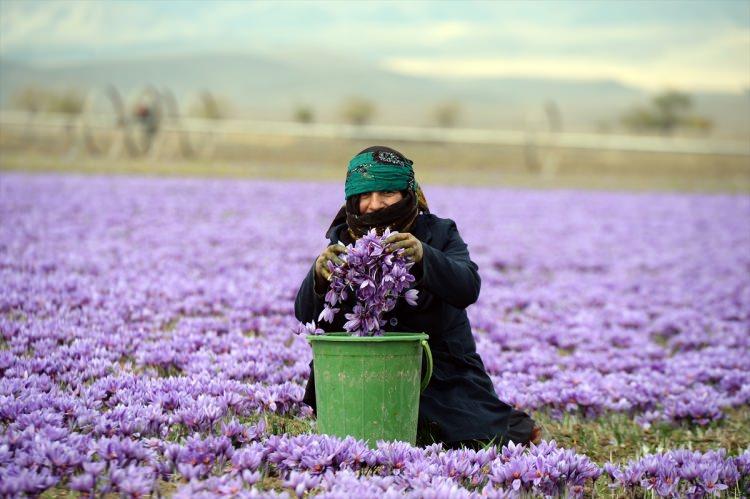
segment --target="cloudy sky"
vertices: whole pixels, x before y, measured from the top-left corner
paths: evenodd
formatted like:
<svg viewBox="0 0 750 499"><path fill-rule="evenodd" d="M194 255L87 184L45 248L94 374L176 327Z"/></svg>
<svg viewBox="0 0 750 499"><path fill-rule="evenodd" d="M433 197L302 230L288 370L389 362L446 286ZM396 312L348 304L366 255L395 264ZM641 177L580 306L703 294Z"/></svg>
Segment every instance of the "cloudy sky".
<svg viewBox="0 0 750 499"><path fill-rule="evenodd" d="M126 1L0 0L0 57L35 64L63 64L100 59L126 58L202 52L245 52L271 56L301 52L326 57L343 56L404 73L450 78L511 76L583 79L614 79L649 90L673 87L688 90L713 90L742 92L750 88L750 0L553 1L433 2L335 2L158 1L136 0Z"/></svg>

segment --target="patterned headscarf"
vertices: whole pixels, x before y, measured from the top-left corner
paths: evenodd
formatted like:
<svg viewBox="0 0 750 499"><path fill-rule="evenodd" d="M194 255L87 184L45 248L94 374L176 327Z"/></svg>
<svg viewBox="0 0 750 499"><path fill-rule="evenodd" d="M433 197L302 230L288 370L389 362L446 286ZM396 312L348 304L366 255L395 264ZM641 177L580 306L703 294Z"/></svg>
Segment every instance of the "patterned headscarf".
<svg viewBox="0 0 750 499"><path fill-rule="evenodd" d="M360 152L349 163L345 186L345 198L364 193L378 191L401 191L406 190L415 191L416 183L412 166L413 162L394 151L379 149L372 151Z"/></svg>
<svg viewBox="0 0 750 499"><path fill-rule="evenodd" d="M387 227L402 232L407 232L412 229L419 212L429 213L429 209L423 193L414 177L413 162L394 149L383 146L373 146L357 154L349 163L345 187L346 202L334 219L329 230L345 220L348 226L348 234L352 240L356 240L373 227L380 233ZM361 215L359 211L359 194L375 191L402 191L403 199L392 205L372 213Z"/></svg>

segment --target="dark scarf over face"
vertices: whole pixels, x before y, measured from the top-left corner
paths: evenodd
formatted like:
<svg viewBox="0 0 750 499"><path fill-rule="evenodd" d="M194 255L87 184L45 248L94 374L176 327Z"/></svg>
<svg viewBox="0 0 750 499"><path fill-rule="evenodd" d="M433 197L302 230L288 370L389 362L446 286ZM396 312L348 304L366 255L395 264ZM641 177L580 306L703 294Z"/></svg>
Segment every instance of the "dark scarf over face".
<svg viewBox="0 0 750 499"><path fill-rule="evenodd" d="M350 243L366 234L368 230L375 228L378 234L382 234L388 226L392 231L409 232L413 227L419 212L419 204L413 190L402 191L403 199L389 206L368 214L360 215L359 210L359 195L352 196L347 199L346 203L339 211L328 230L327 234L330 238L330 231L336 226L346 221L348 230L345 238L343 232L341 236L342 242Z"/></svg>

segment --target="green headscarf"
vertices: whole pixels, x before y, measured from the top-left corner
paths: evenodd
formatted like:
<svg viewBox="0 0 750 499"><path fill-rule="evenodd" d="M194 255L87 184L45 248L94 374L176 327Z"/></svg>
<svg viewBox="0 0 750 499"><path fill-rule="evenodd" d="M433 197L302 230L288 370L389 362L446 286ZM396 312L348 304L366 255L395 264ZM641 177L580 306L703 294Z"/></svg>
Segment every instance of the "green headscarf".
<svg viewBox="0 0 750 499"><path fill-rule="evenodd" d="M345 198L364 193L378 191L398 191L409 190L415 193L418 185L415 180L412 161L388 151L379 150L372 152L363 152L354 157L349 163L345 185Z"/></svg>
<svg viewBox="0 0 750 499"><path fill-rule="evenodd" d="M334 228L346 221L347 230L340 235L342 242L351 242L362 236L371 228L377 228L379 235L387 227L402 232L411 230L420 212L430 213L424 194L414 178L413 163L399 152L386 146L372 146L359 153L350 161L345 186L346 201L334 218L326 234L330 238ZM359 214L359 195L375 191L401 191L404 198L394 204L372 213L366 214Z"/></svg>

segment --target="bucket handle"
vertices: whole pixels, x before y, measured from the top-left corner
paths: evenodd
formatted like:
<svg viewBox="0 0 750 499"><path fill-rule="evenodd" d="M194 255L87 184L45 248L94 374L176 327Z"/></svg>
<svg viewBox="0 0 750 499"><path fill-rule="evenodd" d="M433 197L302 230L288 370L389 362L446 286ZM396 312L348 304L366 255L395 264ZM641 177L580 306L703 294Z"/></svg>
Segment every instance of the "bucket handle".
<svg viewBox="0 0 750 499"><path fill-rule="evenodd" d="M433 369L433 360L430 348L427 340L421 340L420 342L423 349L426 355L427 359L427 367L424 375L422 379L421 384L420 393L424 391L428 385L432 375Z"/></svg>

